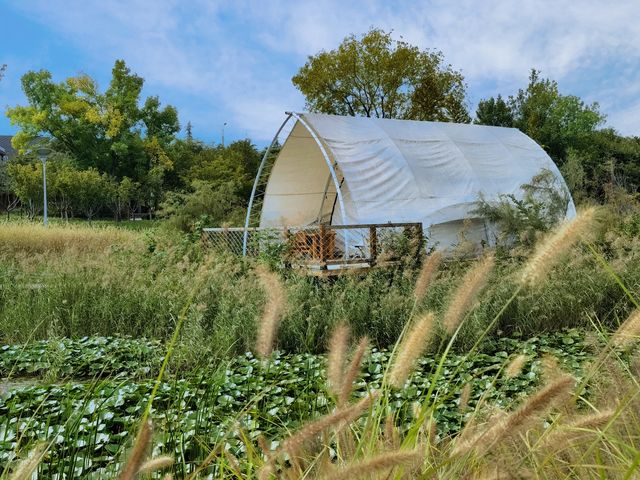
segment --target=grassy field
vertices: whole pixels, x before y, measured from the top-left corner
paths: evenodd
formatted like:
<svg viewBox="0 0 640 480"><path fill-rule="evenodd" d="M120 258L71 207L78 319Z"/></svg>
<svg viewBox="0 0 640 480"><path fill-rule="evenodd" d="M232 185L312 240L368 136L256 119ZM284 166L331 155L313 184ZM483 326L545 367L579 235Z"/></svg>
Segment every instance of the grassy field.
<svg viewBox="0 0 640 480"><path fill-rule="evenodd" d="M16 222L0 226L0 460L0 478L16 478L23 468L39 471L39 478L112 478L134 478L140 471L157 470L152 478L163 478L162 465L177 478L517 478L635 478L640 460L640 425L634 342L640 328L640 314L634 313L640 284L639 214L611 210L590 212L539 245L538 250L499 249L478 260L430 257L421 268L380 269L361 277L345 276L329 282L289 272L269 272L259 262L207 253L198 243L158 226L141 232L109 226L52 225L49 229ZM148 419L155 425L153 435L145 428Z"/></svg>

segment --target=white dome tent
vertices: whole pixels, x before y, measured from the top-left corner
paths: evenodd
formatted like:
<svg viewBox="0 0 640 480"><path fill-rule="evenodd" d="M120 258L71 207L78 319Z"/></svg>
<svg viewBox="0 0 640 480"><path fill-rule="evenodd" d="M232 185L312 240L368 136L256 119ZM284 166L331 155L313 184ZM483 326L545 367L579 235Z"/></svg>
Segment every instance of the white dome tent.
<svg viewBox="0 0 640 480"><path fill-rule="evenodd" d="M463 225L470 240L492 242L492 233L486 224L472 215L480 193L489 201L497 199L501 194L522 195L521 187L544 169L551 171L562 187L566 187L561 175L553 161L538 144L517 129L476 125L329 115L308 113L289 113L269 150L273 147L284 126L292 120L296 121L274 161L269 159L269 151L265 155L254 184L245 224L244 247L246 253L247 230L251 223L259 223L260 228L279 228L285 226L377 224L408 222L421 222L429 245L445 249L458 242ZM569 200L566 217L575 217L575 205Z"/></svg>

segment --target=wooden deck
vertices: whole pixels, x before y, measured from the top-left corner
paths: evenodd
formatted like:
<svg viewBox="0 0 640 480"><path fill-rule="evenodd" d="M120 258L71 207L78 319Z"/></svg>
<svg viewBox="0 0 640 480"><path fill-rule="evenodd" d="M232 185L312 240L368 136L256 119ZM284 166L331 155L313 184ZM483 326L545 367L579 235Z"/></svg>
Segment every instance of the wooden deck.
<svg viewBox="0 0 640 480"><path fill-rule="evenodd" d="M358 273L371 268L395 265L407 256L416 257L420 255L424 242L421 223L388 223L382 224L322 225L299 227L265 228L248 228L247 256L278 254L286 268L302 269L311 275L322 276L330 276L345 273ZM244 228L212 228L203 230L203 244L208 248L227 251L241 256L243 252Z"/></svg>

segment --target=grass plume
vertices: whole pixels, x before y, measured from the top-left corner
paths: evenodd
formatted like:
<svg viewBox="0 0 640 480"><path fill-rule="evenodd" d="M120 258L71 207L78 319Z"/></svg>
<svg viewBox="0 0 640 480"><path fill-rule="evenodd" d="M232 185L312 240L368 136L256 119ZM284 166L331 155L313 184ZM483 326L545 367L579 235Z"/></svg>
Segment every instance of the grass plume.
<svg viewBox="0 0 640 480"><path fill-rule="evenodd" d="M416 282L414 289L414 296L416 303L420 303L426 293L427 289L431 284L435 277L443 257L441 252L435 251L427 256L427 257L424 261Z"/></svg>
<svg viewBox="0 0 640 480"><path fill-rule="evenodd" d="M328 475L322 478L337 480L347 480L361 478L373 478L393 468L401 466L409 468L414 467L421 463L424 457L424 453L417 451L403 451L399 450L379 454L370 458L349 464L339 469L335 469Z"/></svg>
<svg viewBox="0 0 640 480"><path fill-rule="evenodd" d="M472 382L466 383L461 392L458 407L458 411L462 412L466 411L470 398L472 390Z"/></svg>
<svg viewBox="0 0 640 480"><path fill-rule="evenodd" d="M20 462L13 473L10 477L10 480L31 480L34 472L41 461L46 451L46 444L39 444L29 453L28 457Z"/></svg>
<svg viewBox="0 0 640 480"><path fill-rule="evenodd" d="M452 335L456 330L486 284L489 278L489 275L494 265L494 255L488 254L466 273L459 288L454 293L449 303L449 307L446 312L443 319L443 326L448 335Z"/></svg>
<svg viewBox="0 0 640 480"><path fill-rule="evenodd" d="M630 315L619 327L611 338L611 343L615 346L621 348L627 348L640 339L640 310L635 310Z"/></svg>
<svg viewBox="0 0 640 480"><path fill-rule="evenodd" d="M353 389L353 385L360 372L363 359L369 345L369 341L367 337L363 337L360 341L350 362L346 369L338 397L339 405L343 405L347 403Z"/></svg>
<svg viewBox="0 0 640 480"><path fill-rule="evenodd" d="M161 456L148 460L141 465L138 471L138 475L145 475L150 474L154 472L168 468L173 465L174 461L173 457L166 455L165 456Z"/></svg>
<svg viewBox="0 0 640 480"><path fill-rule="evenodd" d="M152 427L150 421L144 421L141 425L130 453L127 461L119 476L119 480L133 480L136 476L150 448L152 435Z"/></svg>
<svg viewBox="0 0 640 480"><path fill-rule="evenodd" d="M417 359L422 353L428 345L428 341L434 330L434 316L432 312L427 312L415 322L398 348L398 352L389 374L390 384L400 389L405 383Z"/></svg>
<svg viewBox="0 0 640 480"><path fill-rule="evenodd" d="M566 375L553 381L534 394L528 397L519 408L496 422L492 422L488 428L476 435L462 442L454 448L453 453L459 454L474 450L480 454L484 453L496 444L519 433L533 422L541 420L542 416L569 394L575 385L575 381L573 377Z"/></svg>
<svg viewBox="0 0 640 480"><path fill-rule="evenodd" d="M265 358L271 354L280 320L282 314L284 309L285 297L285 292L282 284L276 273L269 271L264 268L260 268L256 270L261 284L267 295L267 300L259 326L256 348L256 352L260 357Z"/></svg>
<svg viewBox="0 0 640 480"><path fill-rule="evenodd" d="M540 446L550 451L556 451L567 445L571 440L581 436L586 433L590 433L610 422L616 413L615 410L606 410L604 411L590 414L577 417L565 424L561 424L557 429L553 431L547 436L545 436Z"/></svg>
<svg viewBox="0 0 640 480"><path fill-rule="evenodd" d="M344 380L343 376L344 372L345 359L348 347L349 333L349 327L344 323L340 323L333 331L329 344L329 349L327 363L327 381L329 391L336 397L340 396L341 387Z"/></svg>
<svg viewBox="0 0 640 480"><path fill-rule="evenodd" d="M521 354L515 357L507 366L504 371L504 376L508 379L514 378L520 374L528 360L528 356Z"/></svg>
<svg viewBox="0 0 640 480"><path fill-rule="evenodd" d="M584 210L573 220L565 223L539 243L523 270L521 282L524 286L533 287L539 286L547 276L550 270L565 256L566 252L586 234L590 232L594 227L598 210L593 206Z"/></svg>

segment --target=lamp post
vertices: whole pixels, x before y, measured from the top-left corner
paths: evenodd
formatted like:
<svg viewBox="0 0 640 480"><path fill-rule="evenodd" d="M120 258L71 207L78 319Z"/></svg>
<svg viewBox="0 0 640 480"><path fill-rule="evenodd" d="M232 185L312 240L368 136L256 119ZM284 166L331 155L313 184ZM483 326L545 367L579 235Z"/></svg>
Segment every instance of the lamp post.
<svg viewBox="0 0 640 480"><path fill-rule="evenodd" d="M42 162L43 168L43 203L44 217L43 222L45 227L48 226L48 216L47 193L46 170L46 161L50 151L48 148L39 148L37 152L39 157Z"/></svg>
<svg viewBox="0 0 640 480"><path fill-rule="evenodd" d="M224 134L225 127L227 124L227 122L224 122L222 126L222 130L221 141L222 147L223 149L225 145Z"/></svg>

